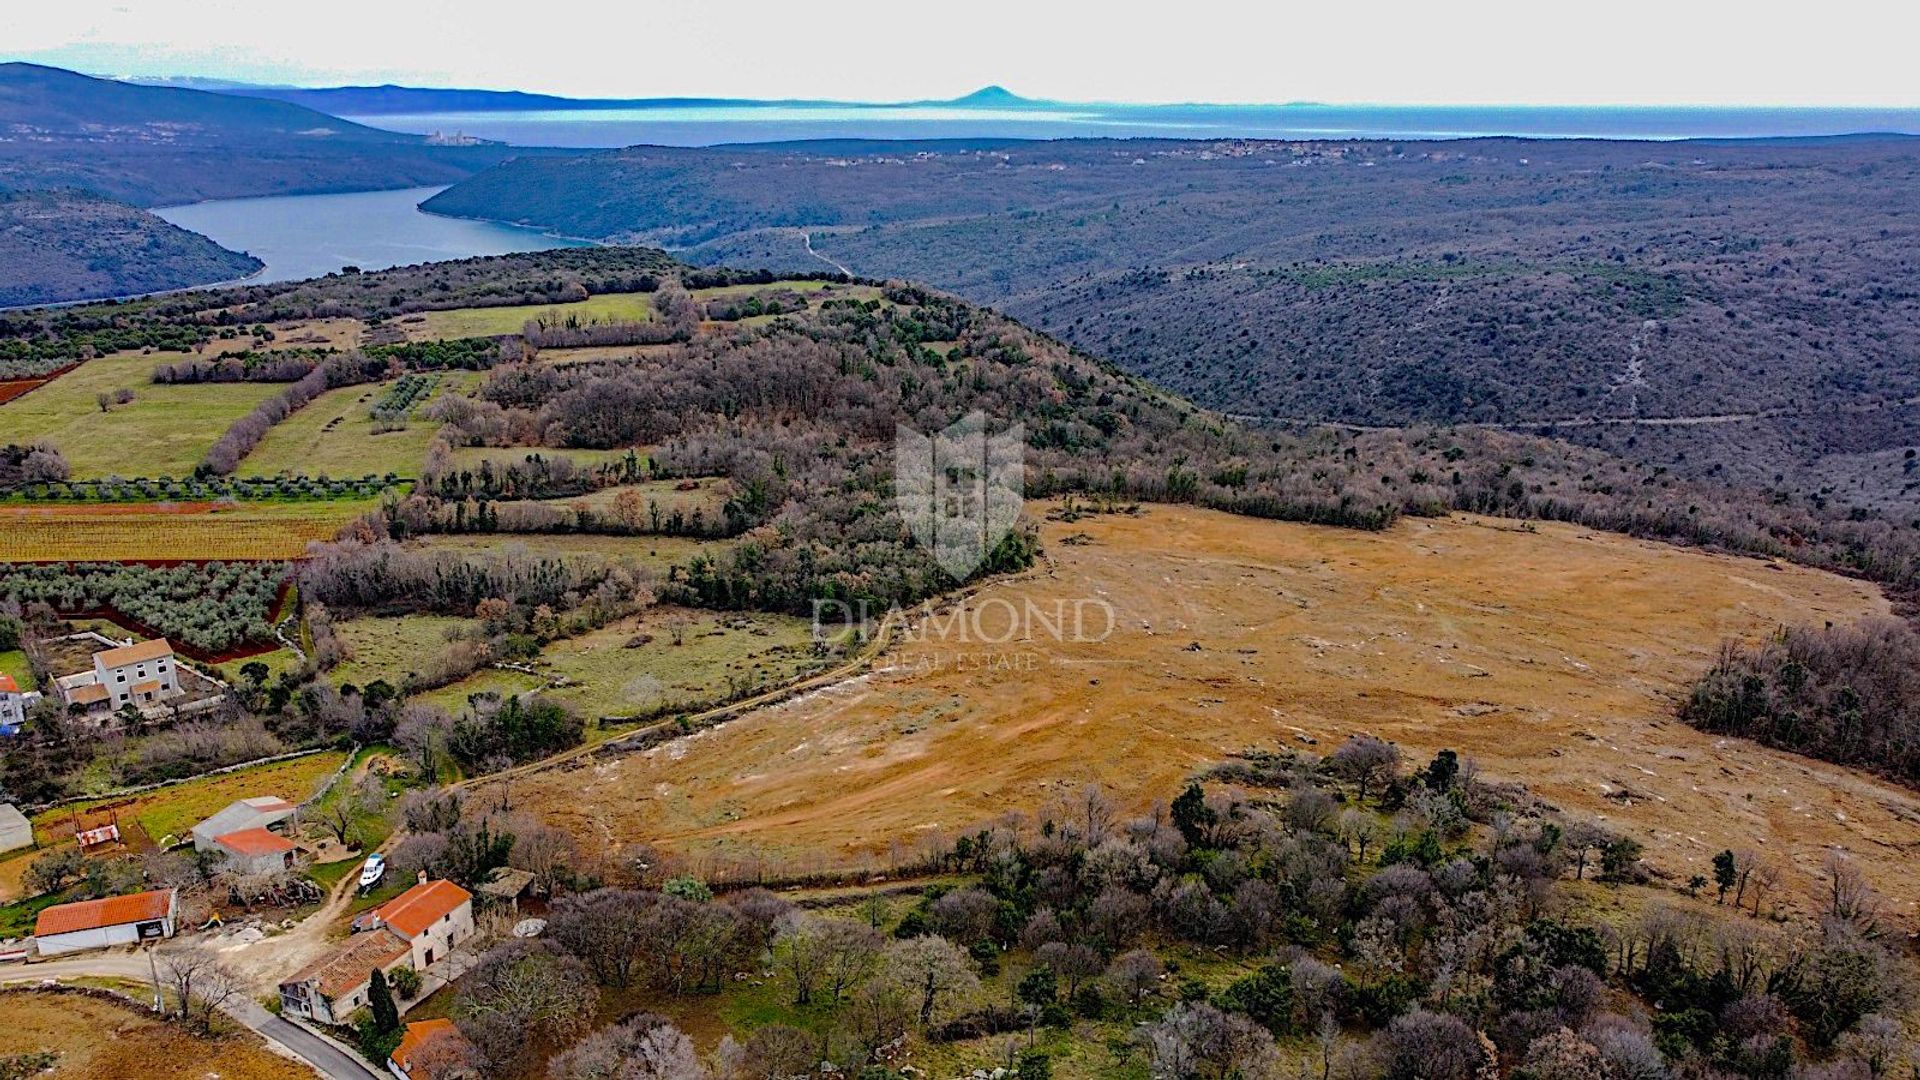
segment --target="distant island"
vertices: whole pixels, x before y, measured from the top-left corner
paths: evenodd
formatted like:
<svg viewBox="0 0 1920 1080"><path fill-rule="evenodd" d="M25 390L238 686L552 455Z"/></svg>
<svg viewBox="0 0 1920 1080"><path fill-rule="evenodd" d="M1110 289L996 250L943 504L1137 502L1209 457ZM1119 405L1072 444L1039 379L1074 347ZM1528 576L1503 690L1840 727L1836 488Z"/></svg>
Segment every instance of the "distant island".
<svg viewBox="0 0 1920 1080"><path fill-rule="evenodd" d="M900 107L993 108L1053 107L1057 103L1022 97L994 84L957 98L893 102L864 102L824 99L758 99L719 97L692 97L580 98L515 91L453 88L426 88L392 85L307 88L206 81L198 83L199 88L225 95L272 100L301 106L334 115L371 116L453 112L514 112L786 107L812 108L896 108ZM168 80L165 85L181 85L184 80Z"/></svg>

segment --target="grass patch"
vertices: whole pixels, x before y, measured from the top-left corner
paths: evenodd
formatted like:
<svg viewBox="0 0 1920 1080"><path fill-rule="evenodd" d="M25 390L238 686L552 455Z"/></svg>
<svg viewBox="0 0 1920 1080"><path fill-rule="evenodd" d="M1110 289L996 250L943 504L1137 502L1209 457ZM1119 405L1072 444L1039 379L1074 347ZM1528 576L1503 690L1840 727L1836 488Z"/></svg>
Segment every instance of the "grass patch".
<svg viewBox="0 0 1920 1080"><path fill-rule="evenodd" d="M533 664L541 676L491 669L423 696L424 700L455 712L466 707L469 696L480 693L521 694L535 691L569 706L588 721L588 739L594 742L619 730L598 728L592 721L610 717L657 716L698 710L795 681L826 663L812 653L810 623L798 618L759 614L753 616L674 609L656 609L576 638L550 643ZM631 649L627 644L644 636L652 639Z"/></svg>
<svg viewBox="0 0 1920 1080"><path fill-rule="evenodd" d="M336 632L351 651L351 658L328 673L336 685L352 684L363 687L382 678L396 687L445 647L450 635L468 632L479 625L477 620L452 616L418 614L404 616L355 618L336 623Z"/></svg>
<svg viewBox="0 0 1920 1080"><path fill-rule="evenodd" d="M428 398L415 407L404 430L376 431L371 409L393 383L345 387L329 391L276 427L243 462L239 470L248 475L291 475L345 477L392 474L417 477L438 424L420 417L426 402L444 393L467 393L479 382L479 373L455 372L431 376L439 381Z"/></svg>
<svg viewBox="0 0 1920 1080"><path fill-rule="evenodd" d="M519 334L528 320L544 319L552 324L574 319L578 324L649 321L653 312L650 294L640 293L599 294L574 303L554 305L527 305L455 309L422 313L422 322L412 323L403 319L402 323L413 337L450 339Z"/></svg>
<svg viewBox="0 0 1920 1080"><path fill-rule="evenodd" d="M545 680L516 671L492 669L484 669L465 679L418 696L417 700L437 706L451 713L457 713L466 708L470 697L482 693L496 693L503 696L529 693L543 688Z"/></svg>
<svg viewBox="0 0 1920 1080"><path fill-rule="evenodd" d="M192 826L240 798L273 794L297 803L313 795L346 758L344 752L324 751L298 758L189 781L134 797L133 803L116 811L121 822L135 822L156 845L186 836ZM37 839L43 844L56 843L60 825L76 812L85 815L89 809L117 800L100 799L45 811L32 817Z"/></svg>
<svg viewBox="0 0 1920 1080"><path fill-rule="evenodd" d="M597 562L619 562L651 573L663 579L671 566L688 564L697 554L716 556L727 549L727 542L656 536L608 536L589 534L437 534L411 541L412 546L472 555L501 553L518 550L544 557Z"/></svg>
<svg viewBox="0 0 1920 1080"><path fill-rule="evenodd" d="M583 495L538 501L548 505L591 510L601 516L612 516L623 492L635 492L640 498L642 508L656 507L663 520L677 510L687 516L697 509L710 521L718 520L731 490L724 478L699 478L697 488L690 490L678 490L682 481L658 480L612 486Z"/></svg>
<svg viewBox="0 0 1920 1080"><path fill-rule="evenodd" d="M208 449L233 422L285 387L278 384L246 383L175 385L155 385L149 376L156 365L181 358L174 354L118 353L89 360L62 377L0 407L0 424L9 442L30 443L46 438L59 447L77 479L123 476L185 476L191 473ZM135 401L102 412L95 398L124 388L134 391Z"/></svg>
<svg viewBox="0 0 1920 1080"><path fill-rule="evenodd" d="M63 901L66 897L65 892L56 892L0 906L0 939L17 939L31 935L40 912Z"/></svg>
<svg viewBox="0 0 1920 1080"><path fill-rule="evenodd" d="M271 652L214 665L214 669L228 682L238 685L244 684L246 680L241 669L250 663L257 662L266 664L269 670L268 683L274 682L283 672L297 670L300 665L298 656L290 650L283 647Z"/></svg>
<svg viewBox="0 0 1920 1080"><path fill-rule="evenodd" d="M0 674L11 676L21 691L28 692L37 689L37 684L33 677L31 666L24 652L20 650L0 651Z"/></svg>

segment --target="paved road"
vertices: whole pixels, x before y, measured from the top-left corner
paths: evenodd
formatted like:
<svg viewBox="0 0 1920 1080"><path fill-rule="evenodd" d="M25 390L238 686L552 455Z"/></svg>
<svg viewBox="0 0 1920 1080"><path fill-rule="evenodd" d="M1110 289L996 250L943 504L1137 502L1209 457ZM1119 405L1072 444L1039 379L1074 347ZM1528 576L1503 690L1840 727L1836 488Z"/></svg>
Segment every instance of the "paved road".
<svg viewBox="0 0 1920 1080"><path fill-rule="evenodd" d="M304 1061L326 1080L382 1080L386 1074L375 1071L354 1054L306 1028L275 1016L250 999L238 998L223 1010L238 1022ZM153 977L149 959L144 952L114 950L25 965L11 964L0 968L0 983L26 983L84 977L118 977L146 983Z"/></svg>

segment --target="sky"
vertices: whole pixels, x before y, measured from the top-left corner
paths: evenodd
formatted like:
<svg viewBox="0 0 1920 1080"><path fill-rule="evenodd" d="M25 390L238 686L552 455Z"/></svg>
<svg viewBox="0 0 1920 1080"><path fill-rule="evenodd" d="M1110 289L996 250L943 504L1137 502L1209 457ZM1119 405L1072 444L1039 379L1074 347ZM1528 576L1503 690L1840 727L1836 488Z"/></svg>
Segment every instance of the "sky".
<svg viewBox="0 0 1920 1080"><path fill-rule="evenodd" d="M1920 107L1920 71L1910 53L1920 34L1920 6L1905 0L1823 0L1817 3L1704 0L1610 0L1600 3L1505 0L1314 2L1195 0L1148 5L1137 0L980 0L938 5L910 0L724 0L581 0L531 4L521 0L4 0L0 56L108 75L185 75L310 86L377 83L510 89L580 96L710 96L890 101L953 97L993 83L1030 97L1107 102L1470 104L1660 104Z"/></svg>

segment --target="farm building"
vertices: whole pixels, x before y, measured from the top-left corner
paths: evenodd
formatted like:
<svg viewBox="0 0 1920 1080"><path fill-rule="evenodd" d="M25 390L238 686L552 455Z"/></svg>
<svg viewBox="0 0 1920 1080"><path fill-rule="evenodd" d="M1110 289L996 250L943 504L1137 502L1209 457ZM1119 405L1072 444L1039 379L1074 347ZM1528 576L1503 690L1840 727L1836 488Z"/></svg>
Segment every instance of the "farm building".
<svg viewBox="0 0 1920 1080"><path fill-rule="evenodd" d="M389 1057L388 1070L399 1080L449 1080L473 1057L471 1045L450 1019L439 1018L406 1024L402 1039Z"/></svg>
<svg viewBox="0 0 1920 1080"><path fill-rule="evenodd" d="M94 654L92 671L65 676L56 680L56 687L62 699L71 709L112 711L128 705L144 711L184 694L179 681L177 660L169 642L163 638L114 647Z"/></svg>
<svg viewBox="0 0 1920 1080"><path fill-rule="evenodd" d="M34 845L34 838L32 828L27 818L12 803L0 803L0 853L7 852Z"/></svg>
<svg viewBox="0 0 1920 1080"><path fill-rule="evenodd" d="M371 930L356 935L279 985L283 1012L325 1023L342 1023L347 1016L367 1003L372 970L390 972L405 967L427 976L434 965L444 963L456 944L473 934L472 895L451 881L423 881L374 911ZM402 1012L411 1002L400 1000Z"/></svg>
<svg viewBox="0 0 1920 1080"><path fill-rule="evenodd" d="M105 899L57 905L45 909L37 917L34 942L41 957L172 937L175 930L176 893L172 888Z"/></svg>
<svg viewBox="0 0 1920 1080"><path fill-rule="evenodd" d="M264 874L293 869L296 845L290 840L263 827L257 827L223 834L214 838L214 849L225 854L228 869L241 874Z"/></svg>
<svg viewBox="0 0 1920 1080"><path fill-rule="evenodd" d="M291 803L277 796L256 796L234 802L193 827L192 832L195 849L202 852L218 850L217 838L254 829L272 830L293 816L297 808Z"/></svg>

